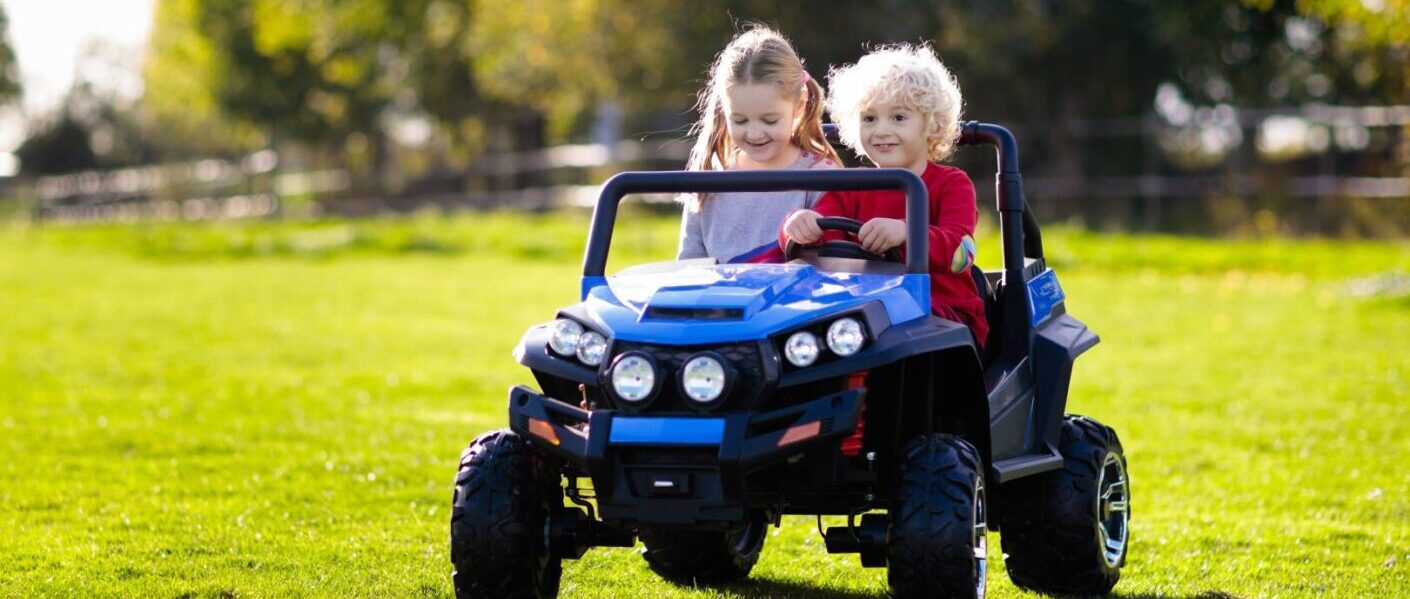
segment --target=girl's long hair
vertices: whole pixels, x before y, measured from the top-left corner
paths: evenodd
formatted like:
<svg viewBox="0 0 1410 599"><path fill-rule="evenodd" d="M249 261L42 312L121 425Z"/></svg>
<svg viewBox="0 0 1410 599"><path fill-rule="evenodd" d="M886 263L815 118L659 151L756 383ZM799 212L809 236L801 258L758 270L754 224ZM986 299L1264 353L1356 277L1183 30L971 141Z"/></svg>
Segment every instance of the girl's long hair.
<svg viewBox="0 0 1410 599"><path fill-rule="evenodd" d="M699 93L696 106L700 118L690 131L696 138L687 165L687 170L726 170L735 148L729 136L723 106L724 95L732 85L767 82L778 84L785 98L795 102L800 94L807 93L803 108L795 117L790 142L804 150L841 165L841 160L826 139L821 126L822 115L826 104L825 92L820 84L810 76L790 43L780 34L766 26L753 25L735 37L716 58L709 71L709 80ZM707 197L703 194L688 194L682 198L695 211Z"/></svg>

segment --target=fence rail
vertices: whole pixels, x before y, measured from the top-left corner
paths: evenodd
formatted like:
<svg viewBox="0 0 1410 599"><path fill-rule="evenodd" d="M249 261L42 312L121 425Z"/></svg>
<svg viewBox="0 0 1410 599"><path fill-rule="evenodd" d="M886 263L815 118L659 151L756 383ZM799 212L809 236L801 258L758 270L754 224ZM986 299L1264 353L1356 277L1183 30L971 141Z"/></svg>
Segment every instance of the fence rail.
<svg viewBox="0 0 1410 599"><path fill-rule="evenodd" d="M684 140L659 141L626 140L610 144L573 144L523 152L481 156L460 170L430 172L409 180L395 192L371 187L346 169L295 170L281 163L280 156L269 149L231 160L211 159L46 177L11 185L9 195L28 199L33 219L64 222L120 222L262 218L299 213L357 215L415 210L429 205L449 210L496 208L540 210L558 206L592 206L599 182L619 170L680 169L690 149ZM1066 126L1069 133L1088 145L1123 138L1143 138L1144 163L1139 173L1103 177L1042 171L1044 161L1030 159L1025 188L1042 209L1050 199L1070 208L1089 200L1127 200L1142 209L1146 227L1159 227L1164 201L1213 197L1362 198L1392 201L1410 200L1410 169L1384 169L1385 164L1404 164L1410 147L1404 132L1410 129L1410 106L1342 106L1312 105L1283 109L1197 108L1178 125L1154 113L1142 117L1073 121ZM1182 172L1169 166L1159 138L1208 126L1240 130L1234 149L1219 162ZM1289 120L1323 129L1324 146L1293 157L1264 157L1254 142L1268 125L1286 126ZM1350 129L1376 130L1398 150L1332 147L1324 135ZM1019 125L1014 130L1040 135L1043 129ZM647 201L670 201L661 195ZM970 173L978 181L987 173Z"/></svg>

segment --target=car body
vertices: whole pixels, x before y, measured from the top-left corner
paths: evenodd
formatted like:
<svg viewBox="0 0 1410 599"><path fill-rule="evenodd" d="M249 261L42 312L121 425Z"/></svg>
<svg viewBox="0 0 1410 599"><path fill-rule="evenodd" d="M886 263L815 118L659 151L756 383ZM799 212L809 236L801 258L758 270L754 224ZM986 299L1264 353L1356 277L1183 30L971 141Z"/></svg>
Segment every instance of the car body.
<svg viewBox="0 0 1410 599"><path fill-rule="evenodd" d="M981 346L965 325L932 315L926 250L927 194L918 177L902 169L622 173L604 184L595 212L584 263L580 301L526 332L513 355L534 374L539 389L519 385L510 391L509 410L508 452L532 453L544 500L524 524L532 528L543 518L544 540L523 556L573 559L592 546L624 546L641 537L653 570L676 582L726 582L746 575L762 544L761 527L789 514L848 516L847 523L822 532L829 552L858 552L865 566L889 566L892 593L911 596L984 595L986 531L1014 522L1029 529L1018 570L1035 573L1019 584L1041 590L1109 591L1125 558L1129 504L1124 458L1114 434L1094 440L1116 463L1088 482L1096 513L1086 510L1061 522L1043 517L1009 518L1007 512L1044 512L1023 485L1058 484L1086 466L1063 454L1073 419L1064 415L1073 362L1099 339L1065 310L1065 295L1054 271L1047 267L1036 222L1023 199L1015 142L1003 127L970 122L964 126L966 144L992 143L999 151L998 207L1004 258L1003 270L971 273L986 304L991 333ZM903 265L834 241L783 264L718 264L709 259L653 263L603 276L619 201L630 194L786 190L894 189L907 194L907 258ZM475 566L486 560L455 538L473 536L476 524L454 520L451 533L458 589L484 588L529 576ZM1068 525L1091 528L1100 549L1078 548L1087 561L1068 568L1032 556ZM552 572L538 571L535 594L547 597L558 583ZM1098 572L1078 581L1060 571L1095 564ZM901 514L953 511L958 521ZM962 493L941 493L936 481L950 481Z"/></svg>

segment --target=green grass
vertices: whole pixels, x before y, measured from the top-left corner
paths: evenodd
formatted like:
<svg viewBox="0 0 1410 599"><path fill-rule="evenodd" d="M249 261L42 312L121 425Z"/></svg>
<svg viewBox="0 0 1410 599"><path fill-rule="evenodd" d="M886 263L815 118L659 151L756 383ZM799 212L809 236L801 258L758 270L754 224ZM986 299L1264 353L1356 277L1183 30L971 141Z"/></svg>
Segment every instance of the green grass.
<svg viewBox="0 0 1410 599"><path fill-rule="evenodd" d="M0 229L0 530L0 596L450 596L447 532L450 485L459 451L473 435L504 424L505 390L532 379L508 354L524 329L575 299L586 220L582 215L496 215L328 223ZM1045 240L1069 297L1069 310L1101 334L1104 342L1078 362L1069 408L1114 425L1126 446L1133 480L1133 547L1117 595L1128 597L1251 597L1402 596L1410 593L1410 294L1410 244L1114 236L1050 228ZM597 549L565 568L565 597L875 597L884 594L885 571L861 568L855 556L825 554L809 519L791 518L770 539L749 583L714 591L674 587L655 579L632 549ZM637 216L618 227L615 266L671 254L675 220ZM1026 597L1006 580L994 541L992 597ZM980 261L998 262L991 230Z"/></svg>

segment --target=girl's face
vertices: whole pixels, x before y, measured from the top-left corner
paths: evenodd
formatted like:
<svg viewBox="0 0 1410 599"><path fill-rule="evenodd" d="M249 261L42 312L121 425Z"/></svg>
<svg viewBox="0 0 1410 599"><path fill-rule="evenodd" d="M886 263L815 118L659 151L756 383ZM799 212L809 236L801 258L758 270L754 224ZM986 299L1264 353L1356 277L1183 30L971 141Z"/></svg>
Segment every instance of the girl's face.
<svg viewBox="0 0 1410 599"><path fill-rule="evenodd" d="M796 161L800 151L792 142L791 136L796 116L801 112L804 99L801 95L796 101L791 101L781 93L781 85L764 82L733 85L727 89L723 104L729 136L735 146L741 150L740 165L746 168L783 168Z"/></svg>
<svg viewBox="0 0 1410 599"><path fill-rule="evenodd" d="M887 102L877 102L863 108L860 114L860 137L866 156L880 167L905 168L920 175L929 161L926 120L923 115L904 105Z"/></svg>

